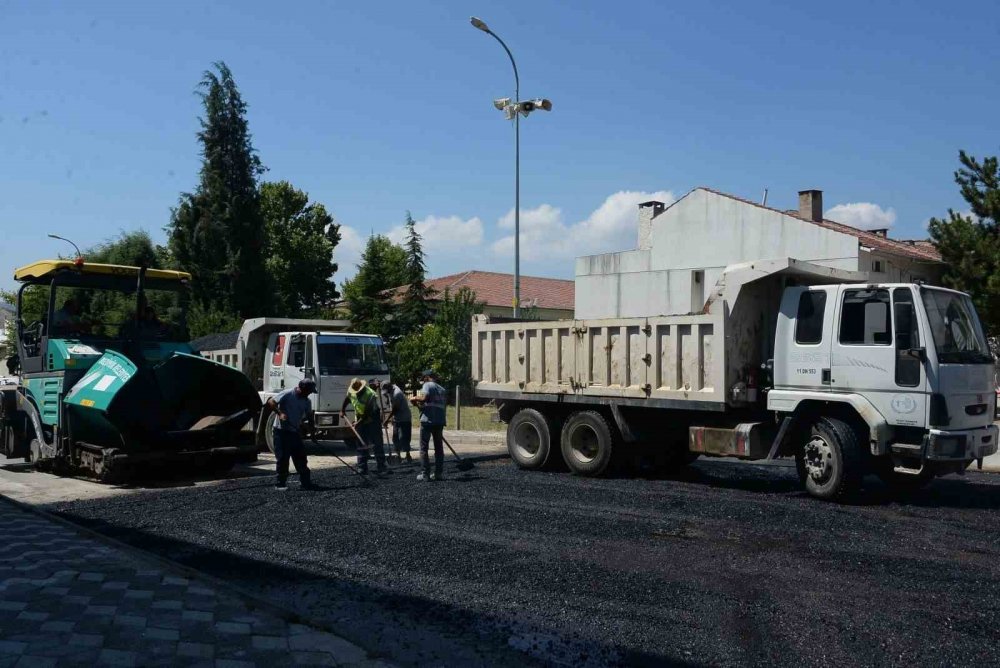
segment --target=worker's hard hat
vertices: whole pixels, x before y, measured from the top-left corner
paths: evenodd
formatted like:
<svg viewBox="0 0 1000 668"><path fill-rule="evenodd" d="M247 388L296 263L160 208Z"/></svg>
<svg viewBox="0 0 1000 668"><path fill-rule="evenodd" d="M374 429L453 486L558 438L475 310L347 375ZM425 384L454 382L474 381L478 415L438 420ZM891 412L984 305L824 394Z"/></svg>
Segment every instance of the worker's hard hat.
<svg viewBox="0 0 1000 668"><path fill-rule="evenodd" d="M349 394L355 395L363 390L367 385L366 381L359 378L354 378L351 382L348 389Z"/></svg>

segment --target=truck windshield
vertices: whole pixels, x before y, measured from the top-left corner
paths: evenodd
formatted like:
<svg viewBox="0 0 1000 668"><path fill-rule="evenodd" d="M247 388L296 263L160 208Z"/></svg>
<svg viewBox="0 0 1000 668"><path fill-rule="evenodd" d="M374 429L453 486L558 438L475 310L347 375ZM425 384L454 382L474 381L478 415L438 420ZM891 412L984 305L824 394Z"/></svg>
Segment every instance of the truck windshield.
<svg viewBox="0 0 1000 668"><path fill-rule="evenodd" d="M926 309L939 362L957 364L992 364L993 360L983 334L970 299L967 295L925 288L920 291Z"/></svg>
<svg viewBox="0 0 1000 668"><path fill-rule="evenodd" d="M320 335L318 341L319 374L324 376L339 375L374 375L387 373L388 369L381 340L376 338L344 336L326 336Z"/></svg>

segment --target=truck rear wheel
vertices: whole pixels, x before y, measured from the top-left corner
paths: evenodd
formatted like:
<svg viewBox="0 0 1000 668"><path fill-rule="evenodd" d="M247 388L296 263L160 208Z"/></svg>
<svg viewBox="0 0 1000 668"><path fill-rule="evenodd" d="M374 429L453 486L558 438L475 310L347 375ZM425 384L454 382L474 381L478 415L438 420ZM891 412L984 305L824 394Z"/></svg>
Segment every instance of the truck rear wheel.
<svg viewBox="0 0 1000 668"><path fill-rule="evenodd" d="M268 451L273 454L275 450L273 430L274 430L274 423L277 417L277 413L271 411L266 419L265 432L265 440Z"/></svg>
<svg viewBox="0 0 1000 668"><path fill-rule="evenodd" d="M572 472L579 475L592 476L599 476L609 467L614 449L615 437L610 425L600 413L593 411L581 411L572 414L566 421L561 431L561 449L564 460Z"/></svg>
<svg viewBox="0 0 1000 668"><path fill-rule="evenodd" d="M796 454L796 464L801 479L810 495L825 500L842 500L859 490L864 470L864 461L861 440L849 424L837 418L825 417L815 421L806 435L806 440Z"/></svg>
<svg viewBox="0 0 1000 668"><path fill-rule="evenodd" d="M538 470L551 463L557 455L553 429L549 419L535 409L525 408L516 413L508 423L506 440L509 454L518 467L527 470Z"/></svg>

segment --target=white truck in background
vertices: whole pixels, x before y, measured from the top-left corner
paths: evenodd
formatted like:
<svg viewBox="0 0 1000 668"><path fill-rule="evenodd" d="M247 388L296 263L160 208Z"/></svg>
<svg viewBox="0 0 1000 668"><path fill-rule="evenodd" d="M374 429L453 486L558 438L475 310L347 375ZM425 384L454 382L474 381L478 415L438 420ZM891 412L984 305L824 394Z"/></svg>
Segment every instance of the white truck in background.
<svg viewBox="0 0 1000 668"><path fill-rule="evenodd" d="M253 381L264 405L261 414L251 424L257 435L258 445L273 451L272 437L274 414L267 408L266 401L286 389L295 387L300 380L308 378L317 382L317 392L310 397L315 413L317 437L340 441L351 436L349 429L339 422L339 413L351 378L388 380L389 369L382 339L375 335L349 333L350 322L346 320L329 320L258 318L245 320L240 330L233 350L223 351L204 351L205 356L224 361L239 369Z"/></svg>
<svg viewBox="0 0 1000 668"><path fill-rule="evenodd" d="M600 475L618 456L634 454L668 468L681 466L703 455L755 460L794 456L799 476L810 495L826 499L843 498L858 489L865 473L874 472L893 488L915 488L945 473L963 473L970 464L998 451L992 360L978 316L967 294L920 284L851 284L852 273L786 258L728 266L701 312L653 317L542 322L491 323L487 316L476 316L473 326L473 372L477 396L495 400L507 429L507 447L514 462L523 469L540 469L561 459L577 475Z"/></svg>

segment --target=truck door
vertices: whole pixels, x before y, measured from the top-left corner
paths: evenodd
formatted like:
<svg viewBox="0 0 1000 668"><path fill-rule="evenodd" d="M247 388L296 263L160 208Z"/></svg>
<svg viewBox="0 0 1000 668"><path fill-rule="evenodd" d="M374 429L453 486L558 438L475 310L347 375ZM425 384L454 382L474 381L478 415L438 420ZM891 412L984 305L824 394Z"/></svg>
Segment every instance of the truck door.
<svg viewBox="0 0 1000 668"><path fill-rule="evenodd" d="M908 287L878 288L841 286L838 301L838 328L833 345L831 386L834 391L864 395L886 419L889 424L904 426L921 426L926 408L926 379L921 360L913 351L920 347L921 339L912 290Z"/></svg>
<svg viewBox="0 0 1000 668"><path fill-rule="evenodd" d="M286 350L286 334L271 334L268 346L268 361L266 371L265 387L268 392L278 393L284 389L284 357Z"/></svg>
<svg viewBox="0 0 1000 668"><path fill-rule="evenodd" d="M830 391L830 357L837 286L818 286L809 288L801 287L787 288L783 296L775 337L774 368L774 386L782 388L794 388L812 391Z"/></svg>

